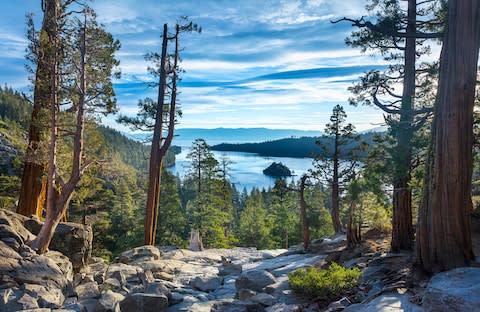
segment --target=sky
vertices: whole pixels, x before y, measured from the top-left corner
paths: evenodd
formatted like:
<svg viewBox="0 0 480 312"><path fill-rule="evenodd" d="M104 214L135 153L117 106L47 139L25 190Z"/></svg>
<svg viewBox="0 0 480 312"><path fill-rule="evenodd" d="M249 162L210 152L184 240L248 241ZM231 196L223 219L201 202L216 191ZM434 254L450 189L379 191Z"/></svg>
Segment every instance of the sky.
<svg viewBox="0 0 480 312"><path fill-rule="evenodd" d="M359 17L366 14L364 0L200 0L95 0L92 4L100 21L123 45L117 54L123 78L114 81L120 113L130 115L136 114L138 100L148 96L156 98L156 90L148 87L148 82L154 79L147 72L148 63L143 59L147 52L160 52L161 46L160 34L164 23L174 24L179 16L187 16L202 27L202 34L184 34L180 42L183 48L181 67L186 71L182 75L179 98L183 114L178 128L259 127L288 129L323 130L336 104L344 105L348 120L360 131L379 126L384 122L381 110L370 107L353 107L348 104L349 93L348 88L365 71L383 66L382 58L363 55L360 51L344 45L344 41L353 29L349 23L333 24L329 22L342 16ZM0 82L22 91L32 92L25 66L26 30L25 17L28 12L34 13L38 27L41 19L40 0L20 0L16 1L3 1L0 16ZM129 131L115 123L115 117L108 117L101 122L123 131Z"/></svg>

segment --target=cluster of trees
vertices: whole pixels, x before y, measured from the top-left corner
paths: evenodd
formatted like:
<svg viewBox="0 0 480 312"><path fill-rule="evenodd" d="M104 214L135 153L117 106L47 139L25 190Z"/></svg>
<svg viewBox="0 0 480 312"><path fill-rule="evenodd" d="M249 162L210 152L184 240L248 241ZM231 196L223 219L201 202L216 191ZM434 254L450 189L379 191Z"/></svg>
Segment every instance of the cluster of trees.
<svg viewBox="0 0 480 312"><path fill-rule="evenodd" d="M326 148L327 153L331 153L334 147L333 137L326 135L322 136L314 137L287 138L257 143L223 143L211 146L213 151L232 151L254 153L264 156L275 157L313 158L324 151L316 142L321 142L321 145ZM360 134L361 140L370 144L372 144L375 136L374 132L370 132ZM353 150L357 148L359 142L353 141L347 144L345 148L349 150ZM362 158L366 156L366 153L361 153ZM341 157L348 157L347 153Z"/></svg>
<svg viewBox="0 0 480 312"><path fill-rule="evenodd" d="M415 191L422 194L418 204L419 215L416 236L417 263L426 272L437 272L469 264L473 259L470 226L470 216L472 212L471 190L474 104L480 39L480 4L475 0L461 1L410 0L406 1L372 0L366 5L370 16L359 19L343 18L336 22L349 21L356 29L346 41L350 45L369 52L378 53L391 64L387 72L371 71L361 77L360 82L352 87L352 104L374 105L383 110L390 134L381 144L383 151L377 150L376 155L386 157L390 161L385 165L379 163L377 167L385 170L383 175L377 175L381 180L393 186L392 251L414 248L413 207ZM432 42L442 42L440 61L428 63L422 57L430 52ZM423 175L425 182L418 184L415 178Z"/></svg>
<svg viewBox="0 0 480 312"><path fill-rule="evenodd" d="M302 241L307 249L310 237L346 231L349 246L354 247L361 239L363 223L381 229L388 229L391 223L393 251L416 248L417 262L426 272L436 272L470 264L473 259L470 225L473 161L475 88L478 82L478 58L480 43L480 3L475 0L407 0L370 0L368 6L369 16L358 19L343 18L335 22L349 21L355 29L346 44L381 55L390 65L386 72L368 71L352 88L351 104L374 105L384 111L389 134L371 140L369 149L359 138L341 106L336 106L325 130L325 139L316 143L322 152L314 159L314 169L290 185L279 179L272 189L240 193L228 182L230 160L214 158L207 143L201 139L194 141L189 156L192 171L182 180L161 169L168 165L168 151L180 113L177 97L181 33L202 30L195 24L182 18L170 31L168 25L164 25L161 53L147 56L156 65L150 71L158 76L158 98L139 101L139 115L133 118L122 116L118 120L135 128L153 131L152 141L149 147L133 143L114 132L97 125L98 116L116 112L116 103L111 78L119 75L115 54L121 45L97 23L95 14L86 2L75 0L43 0L42 5L44 16L41 29L37 31L30 19L28 35L30 42L28 60L33 64L31 72L34 89L32 106L25 104L25 98L7 87L0 90L1 124L28 130L28 142L17 169L23 168L22 178L14 178L15 172L3 173L0 180L9 189L18 189L18 212L27 215L35 214L45 218L45 223L31 246L40 252L45 252L57 223L66 218L94 223L96 252L106 256L140 244L185 245L191 232L197 233L204 247L255 246L259 248L287 247ZM440 61L431 63L425 62L423 56L429 52L432 41L442 42ZM31 114L30 123L19 122L25 114ZM416 238L413 225L417 213L418 217Z"/></svg>

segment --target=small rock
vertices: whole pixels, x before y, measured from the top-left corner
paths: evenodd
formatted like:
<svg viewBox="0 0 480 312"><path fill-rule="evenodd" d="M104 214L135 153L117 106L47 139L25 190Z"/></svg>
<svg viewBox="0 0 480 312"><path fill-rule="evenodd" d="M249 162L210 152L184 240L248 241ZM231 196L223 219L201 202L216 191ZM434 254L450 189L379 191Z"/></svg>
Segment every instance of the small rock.
<svg viewBox="0 0 480 312"><path fill-rule="evenodd" d="M169 306L181 303L184 300L183 295L182 295L178 293L172 293L169 300Z"/></svg>
<svg viewBox="0 0 480 312"><path fill-rule="evenodd" d="M98 301L95 307L94 312L120 312L119 302L120 302L126 298L122 295L114 292L110 290L105 291L107 292L102 293L101 297Z"/></svg>
<svg viewBox="0 0 480 312"><path fill-rule="evenodd" d="M162 282L156 281L154 282L148 283L146 287L144 292L148 294L165 294L170 301L171 295L172 295L170 291Z"/></svg>
<svg viewBox="0 0 480 312"><path fill-rule="evenodd" d="M175 276L166 272L156 272L154 273L153 274L154 278L163 280L168 281L173 281L174 277Z"/></svg>
<svg viewBox="0 0 480 312"><path fill-rule="evenodd" d="M114 271L107 280L114 279L116 279L121 287L125 286L127 283L126 278L123 272L121 271Z"/></svg>
<svg viewBox="0 0 480 312"><path fill-rule="evenodd" d="M56 312L88 312L93 310L87 310L87 308L83 305L79 303L73 303L71 304L70 304L62 306L62 308L57 310L53 310Z"/></svg>
<svg viewBox="0 0 480 312"><path fill-rule="evenodd" d="M224 262L219 268L219 275L223 276L224 275L237 275L242 273L242 265L229 262Z"/></svg>
<svg viewBox="0 0 480 312"><path fill-rule="evenodd" d="M207 292L212 291L216 289L222 285L223 279L219 277L197 277L190 281L190 285L195 288L202 291Z"/></svg>
<svg viewBox="0 0 480 312"><path fill-rule="evenodd" d="M343 312L373 312L371 311L380 312L399 312L403 311L414 312L420 312L424 310L420 307L411 303L408 296L406 295L395 293L391 293L389 294L384 294L378 297L367 303L363 304L353 304L344 309ZM427 306L423 305L424 309ZM434 310L437 311L442 311L440 310ZM463 310L457 310L460 311L465 311Z"/></svg>
<svg viewBox="0 0 480 312"><path fill-rule="evenodd" d="M252 290L248 289L240 289L238 292L238 299L243 301L247 300L256 295L256 292Z"/></svg>
<svg viewBox="0 0 480 312"><path fill-rule="evenodd" d="M269 307L264 311L269 312L298 312L302 311L301 307L297 305L293 304L288 304L280 303Z"/></svg>
<svg viewBox="0 0 480 312"><path fill-rule="evenodd" d="M106 278L108 278L113 277L118 279L121 278L120 282L122 283L124 279L119 276L121 275L125 276L124 277L126 282L136 282L136 283L140 282L138 276L138 272L140 272L143 270L139 267L138 267L121 263L116 263L109 265L106 274ZM120 273L114 273L116 272L122 272Z"/></svg>
<svg viewBox="0 0 480 312"><path fill-rule="evenodd" d="M260 293L250 298L251 301L262 304L264 306L270 306L274 305L277 301L277 299L271 295L264 293Z"/></svg>
<svg viewBox="0 0 480 312"><path fill-rule="evenodd" d="M80 301L79 304L84 307L86 311L90 312L94 311L95 308L99 300L95 298L89 298Z"/></svg>
<svg viewBox="0 0 480 312"><path fill-rule="evenodd" d="M18 302L22 307L22 309L35 309L39 308L36 298L35 298L31 296L27 293L25 293L21 298L17 300L17 304Z"/></svg>
<svg viewBox="0 0 480 312"><path fill-rule="evenodd" d="M53 260L61 270L68 281L72 281L73 279L73 266L68 257L57 251L55 251L51 250L43 255Z"/></svg>
<svg viewBox="0 0 480 312"><path fill-rule="evenodd" d="M347 298L345 297L341 299L340 300L330 303L325 312L333 312L342 311L351 304L350 300Z"/></svg>
<svg viewBox="0 0 480 312"><path fill-rule="evenodd" d="M250 301L237 301L239 300L231 302L229 301L224 301L218 302L213 304L210 311L213 312L261 312L265 311L265 309L261 304L252 302Z"/></svg>
<svg viewBox="0 0 480 312"><path fill-rule="evenodd" d="M35 298L39 304L40 307L51 308L56 308L60 307L63 303L65 298L63 293L61 289L55 288L48 288L44 286L35 284L24 284L24 288L25 292Z"/></svg>
<svg viewBox="0 0 480 312"><path fill-rule="evenodd" d="M168 308L168 298L164 295L159 295L149 294L135 293L137 294L128 295L124 300L120 302L120 308L122 312L166 312Z"/></svg>
<svg viewBox="0 0 480 312"><path fill-rule="evenodd" d="M114 278L108 278L108 279L104 281L104 283L99 286L104 290L120 290L122 287L121 283L116 279Z"/></svg>
<svg viewBox="0 0 480 312"><path fill-rule="evenodd" d="M257 291L262 291L264 287L275 283L276 281L275 277L270 273L264 270L250 270L252 271L243 272L240 276L235 282L236 289L243 289L241 288L251 289Z"/></svg>
<svg viewBox="0 0 480 312"><path fill-rule="evenodd" d="M83 284L76 287L75 290L79 299L80 300L93 298L97 298L100 296L100 292L98 286L95 282L88 282L90 283Z"/></svg>

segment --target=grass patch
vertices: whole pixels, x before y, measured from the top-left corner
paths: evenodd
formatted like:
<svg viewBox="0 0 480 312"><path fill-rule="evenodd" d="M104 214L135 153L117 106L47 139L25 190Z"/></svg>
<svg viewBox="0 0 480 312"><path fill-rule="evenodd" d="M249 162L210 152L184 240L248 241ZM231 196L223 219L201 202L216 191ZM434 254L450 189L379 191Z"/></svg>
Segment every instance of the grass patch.
<svg viewBox="0 0 480 312"><path fill-rule="evenodd" d="M361 273L358 268L347 269L337 263L333 263L326 269L321 270L314 268L302 268L288 274L290 288L296 293L307 297L311 299L324 300L336 300L347 294L349 290L356 286Z"/></svg>

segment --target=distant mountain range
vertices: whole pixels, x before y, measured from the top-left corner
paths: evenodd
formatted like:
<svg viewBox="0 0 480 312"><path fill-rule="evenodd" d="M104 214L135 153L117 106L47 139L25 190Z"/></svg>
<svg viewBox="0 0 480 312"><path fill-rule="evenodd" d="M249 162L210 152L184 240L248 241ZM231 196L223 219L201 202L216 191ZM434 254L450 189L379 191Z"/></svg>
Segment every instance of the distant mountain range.
<svg viewBox="0 0 480 312"><path fill-rule="evenodd" d="M175 137L172 144L182 146L190 146L195 139L200 138L204 139L210 145L214 145L222 143L250 143L261 142L280 139L283 138L295 138L309 136L319 136L323 133L320 131L313 131L289 129L248 128L216 128L212 129L194 128L183 128L175 130ZM141 133L135 134L126 134L131 138L142 141L148 138L149 134Z"/></svg>
<svg viewBox="0 0 480 312"><path fill-rule="evenodd" d="M172 144L180 146L190 146L195 139L200 138L204 139L210 145L217 145L223 143L228 143L232 144L239 143L257 143L282 139L309 137L319 137L323 135L322 131L310 130L282 129L271 129L259 127L257 128L215 128L211 129L199 128L183 128L174 130L176 135ZM140 133L130 134L126 133L127 136L138 141L144 141L148 139L150 135L145 133ZM360 133L377 132L382 132L386 131L386 127L377 127L362 132Z"/></svg>

